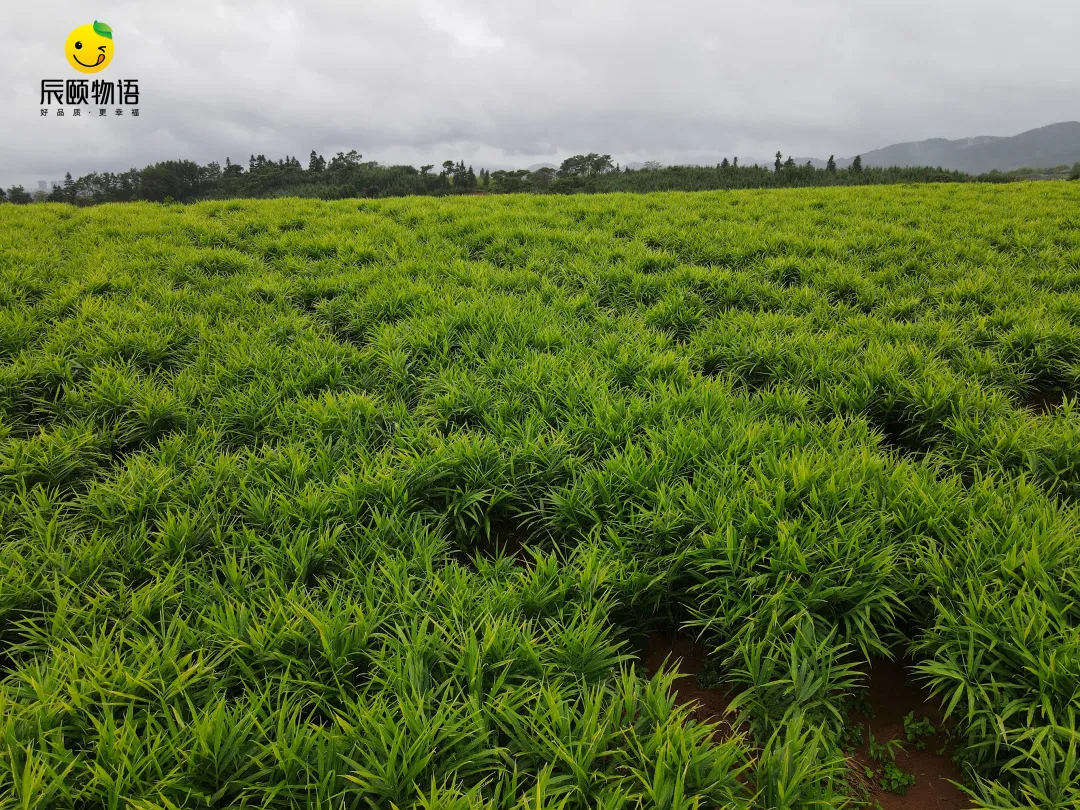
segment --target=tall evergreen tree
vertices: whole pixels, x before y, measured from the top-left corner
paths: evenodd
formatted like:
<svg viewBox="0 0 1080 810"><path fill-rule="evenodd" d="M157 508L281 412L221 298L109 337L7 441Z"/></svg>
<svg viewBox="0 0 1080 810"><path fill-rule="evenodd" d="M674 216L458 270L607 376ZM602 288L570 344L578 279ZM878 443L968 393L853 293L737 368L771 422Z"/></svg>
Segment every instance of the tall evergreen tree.
<svg viewBox="0 0 1080 810"><path fill-rule="evenodd" d="M452 168L452 174L453 184L460 190L465 190L468 186L468 170L462 159Z"/></svg>
<svg viewBox="0 0 1080 810"><path fill-rule="evenodd" d="M863 169L862 160L861 155L857 155L854 159L851 165L851 171L855 173L861 173Z"/></svg>
<svg viewBox="0 0 1080 810"><path fill-rule="evenodd" d="M834 155L830 155L830 157L827 162L826 171L832 173L836 172L837 168Z"/></svg>
<svg viewBox="0 0 1080 810"><path fill-rule="evenodd" d="M242 176L243 170L241 165L232 163L229 157L227 157L223 173L223 176L229 178Z"/></svg>
<svg viewBox="0 0 1080 810"><path fill-rule="evenodd" d="M776 174L782 171L782 153L778 150L775 157L775 162L774 164Z"/></svg>

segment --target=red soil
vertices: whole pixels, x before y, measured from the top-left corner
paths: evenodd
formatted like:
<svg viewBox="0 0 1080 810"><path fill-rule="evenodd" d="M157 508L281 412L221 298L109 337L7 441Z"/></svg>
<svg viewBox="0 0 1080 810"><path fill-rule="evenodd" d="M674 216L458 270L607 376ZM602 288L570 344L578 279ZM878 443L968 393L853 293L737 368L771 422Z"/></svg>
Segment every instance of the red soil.
<svg viewBox="0 0 1080 810"><path fill-rule="evenodd" d="M857 784L867 784L871 799L884 810L967 810L972 807L970 799L948 780L962 782L962 774L947 753L937 753L947 742L940 730L934 736L923 738L927 746L921 751L906 743L904 717L913 711L917 719L928 718L937 730L942 726L942 712L923 693L906 683L907 673L901 663L876 659L869 671L869 702L874 712L873 720L855 712L850 720L864 727L864 745L856 751L851 765ZM705 668L707 653L703 646L684 636L654 633L648 639L641 657L648 675L655 674L666 661L668 669L676 668L680 674L675 683L675 695L678 702L694 705L691 715L698 722L718 722L717 738L731 735L733 716L726 710L733 694L722 688L705 688L699 685L698 678ZM896 763L904 772L915 774L916 782L901 796L881 790L880 779L868 784L863 769L869 766L880 773L881 765L869 758L867 726L879 745L896 738L904 742L904 750L896 753Z"/></svg>
<svg viewBox="0 0 1080 810"><path fill-rule="evenodd" d="M1067 394L1059 388L1047 391L1041 390L1032 390L1026 393L1022 399L1021 405L1028 410L1040 415L1053 414L1063 403Z"/></svg>
<svg viewBox="0 0 1080 810"><path fill-rule="evenodd" d="M534 560L529 551L528 536L525 531L509 520L493 520L488 536L478 533L470 552L457 554L457 560L475 571L475 553L487 560L493 561L500 557L509 559L512 565L517 568L531 568Z"/></svg>
<svg viewBox="0 0 1080 810"><path fill-rule="evenodd" d="M907 672L901 663L878 659L869 670L869 702L874 712L872 720L858 713L852 713L851 721L862 725L867 744L869 739L865 732L867 725L879 745L896 738L902 741L905 751L896 753L896 765L905 772L914 774L916 782L901 796L881 790L879 779L868 785L872 799L885 810L966 810L972 807L972 802L963 792L949 781L962 782L962 774L950 757L950 752L937 753L946 743L946 738L940 731L932 737L925 737L926 748L920 751L906 742L904 717L913 711L917 719L928 718L937 730L942 727L942 713L935 703L927 702L927 696L906 682ZM870 759L865 745L856 751L855 760L858 775L862 776L864 766L880 771L881 766Z"/></svg>
<svg viewBox="0 0 1080 810"><path fill-rule="evenodd" d="M533 559L528 552L527 537L521 529L508 521L493 522L490 533L490 537L480 544L481 553L490 559L494 559L499 556L511 558L515 567L530 567Z"/></svg>
<svg viewBox="0 0 1080 810"><path fill-rule="evenodd" d="M649 675L655 674L666 661L668 670L675 668L680 673L675 683L675 697L681 704L696 704L690 715L699 722L715 722L720 723L716 733L718 737L729 736L732 732L731 717L726 709L733 695L722 688L705 688L699 685L698 678L704 669L707 653L703 646L686 637L655 633L650 635L643 656L644 665Z"/></svg>

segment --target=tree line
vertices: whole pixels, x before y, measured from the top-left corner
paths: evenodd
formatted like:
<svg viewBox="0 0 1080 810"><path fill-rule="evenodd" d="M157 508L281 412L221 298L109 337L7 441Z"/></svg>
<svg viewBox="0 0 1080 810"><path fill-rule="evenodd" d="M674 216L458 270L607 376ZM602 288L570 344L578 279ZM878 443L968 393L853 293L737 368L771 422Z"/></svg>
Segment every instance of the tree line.
<svg viewBox="0 0 1080 810"><path fill-rule="evenodd" d="M650 162L639 168L620 167L608 154L589 153L566 158L558 169L547 167L517 170L477 171L462 160L446 160L439 166L382 165L364 159L357 151L339 152L328 160L313 150L304 165L298 157L288 155L275 161L253 153L245 164L226 158L224 165L214 162L202 166L190 160L170 160L120 173L94 172L75 178L68 172L62 184L47 192L30 192L19 185L0 191L0 202L23 204L34 202L64 202L79 205L129 201L190 202L207 199L254 198L292 196L328 199L491 193L564 193L643 192L667 190L695 191L725 189L952 182L1007 182L1024 178L1022 172L993 172L978 176L931 167L864 167L860 156L847 168L839 169L832 155L823 169L808 163L800 165L778 152L773 166L740 166L737 158L711 166L665 166ZM1073 170L1072 179L1080 179L1080 163Z"/></svg>

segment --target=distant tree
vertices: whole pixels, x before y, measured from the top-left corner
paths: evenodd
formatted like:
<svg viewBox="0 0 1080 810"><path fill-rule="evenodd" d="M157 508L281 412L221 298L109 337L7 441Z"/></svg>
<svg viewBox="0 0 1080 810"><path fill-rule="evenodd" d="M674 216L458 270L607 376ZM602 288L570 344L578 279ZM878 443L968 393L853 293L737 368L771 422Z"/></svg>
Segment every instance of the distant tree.
<svg viewBox="0 0 1080 810"><path fill-rule="evenodd" d="M493 173L492 178L496 190L502 193L517 193L529 190L529 180L531 173L526 169L511 171L500 170Z"/></svg>
<svg viewBox="0 0 1080 810"><path fill-rule="evenodd" d="M319 158L315 150L312 150L309 155L308 171L313 173L321 171L319 164Z"/></svg>
<svg viewBox="0 0 1080 810"><path fill-rule="evenodd" d="M565 178L584 175L587 171L586 156L582 155L575 155L564 160L561 164L557 172L557 176L561 178Z"/></svg>
<svg viewBox="0 0 1080 810"><path fill-rule="evenodd" d="M183 201L195 197L200 189L203 176L202 167L192 161L164 161L145 168L139 173L139 185L144 199L159 202L170 200Z"/></svg>
<svg viewBox="0 0 1080 810"><path fill-rule="evenodd" d="M1080 160L1074 164L1074 165L1069 176L1069 180L1080 180Z"/></svg>
<svg viewBox="0 0 1080 810"><path fill-rule="evenodd" d="M443 195L454 190L461 194L479 186L501 194L510 191L544 193L553 188L566 193L619 191L644 192L664 188L692 191L722 188L767 188L771 186L803 186L874 183L949 182L1012 182L1023 176L1016 172L974 176L925 167L899 168L865 168L860 158L841 173L833 155L829 162L829 173L795 165L792 157L780 163L780 175L775 177L768 164L739 167L737 158L716 167L674 166L647 172L635 171L611 162L610 156L591 153L568 157L558 171L551 169L492 172L482 168L478 174L462 160L445 162L442 174L432 175L435 166L381 166L373 161L364 162L355 150L335 156L333 173L327 171L325 159L315 153L314 162L324 173L311 175L312 158L304 165L292 154L276 159L253 153L248 160L253 173L227 158L223 167L214 162L201 166L190 161L170 161L119 173L91 173L62 183L64 198L80 205L141 199L190 201L204 198L271 197L296 194L333 199L344 197L386 197L419 194ZM45 190L32 193L15 186L12 201L23 203L40 199L58 199L58 193ZM1080 168L1060 167L1057 176L1080 176Z"/></svg>
<svg viewBox="0 0 1080 810"><path fill-rule="evenodd" d="M733 158L732 163L732 167L734 168L738 168L738 158L737 156Z"/></svg>
<svg viewBox="0 0 1080 810"><path fill-rule="evenodd" d="M66 202L68 198L62 185L56 184L51 190L47 197L48 202L57 202L59 203Z"/></svg>
<svg viewBox="0 0 1080 810"><path fill-rule="evenodd" d="M836 173L837 167L834 155L830 155L830 157L827 162L826 171L832 173Z"/></svg>
<svg viewBox="0 0 1080 810"><path fill-rule="evenodd" d="M663 164L659 162L654 160L650 160L645 162L642 167L643 170L648 171L657 171L663 169Z"/></svg>
<svg viewBox="0 0 1080 810"><path fill-rule="evenodd" d="M326 168L329 171L343 171L358 167L363 156L354 149L347 153L339 152L332 158Z"/></svg>
<svg viewBox="0 0 1080 810"><path fill-rule="evenodd" d="M468 187L468 170L462 159L455 165L451 160L450 177L453 185L460 191L465 191Z"/></svg>
<svg viewBox="0 0 1080 810"><path fill-rule="evenodd" d="M852 172L857 173L861 173L863 169L862 160L861 155L857 155L853 160L850 168Z"/></svg>
<svg viewBox="0 0 1080 810"><path fill-rule="evenodd" d="M7 196L7 192L2 188L0 188L0 204L8 202Z"/></svg>
<svg viewBox="0 0 1080 810"><path fill-rule="evenodd" d="M529 180L531 185L535 188L540 189L545 189L550 187L555 177L556 170L550 167L542 167L531 173Z"/></svg>
<svg viewBox="0 0 1080 810"><path fill-rule="evenodd" d="M614 170L614 165L610 155L600 155L596 153L590 153L586 155L576 155L564 160L556 175L562 178L600 175Z"/></svg>
<svg viewBox="0 0 1080 810"><path fill-rule="evenodd" d="M421 166L420 171L421 176L425 176L434 168L434 164L426 164Z"/></svg>
<svg viewBox="0 0 1080 810"><path fill-rule="evenodd" d="M239 164L233 164L227 156L225 166L222 173L224 178L240 177L243 173L243 167Z"/></svg>
<svg viewBox="0 0 1080 810"><path fill-rule="evenodd" d="M775 161L774 165L776 174L782 170L783 163L782 162L782 153L778 150L775 157Z"/></svg>
<svg viewBox="0 0 1080 810"><path fill-rule="evenodd" d="M256 159L254 154L251 154L249 160L249 172L254 171L256 164Z"/></svg>
<svg viewBox="0 0 1080 810"><path fill-rule="evenodd" d="M14 204L30 204L33 200L32 195L25 190L23 186L19 185L14 185L7 191L7 197L8 201Z"/></svg>
<svg viewBox="0 0 1080 810"><path fill-rule="evenodd" d="M606 173L614 170L612 159L610 155L601 155L591 154L588 156L590 173L596 175Z"/></svg>

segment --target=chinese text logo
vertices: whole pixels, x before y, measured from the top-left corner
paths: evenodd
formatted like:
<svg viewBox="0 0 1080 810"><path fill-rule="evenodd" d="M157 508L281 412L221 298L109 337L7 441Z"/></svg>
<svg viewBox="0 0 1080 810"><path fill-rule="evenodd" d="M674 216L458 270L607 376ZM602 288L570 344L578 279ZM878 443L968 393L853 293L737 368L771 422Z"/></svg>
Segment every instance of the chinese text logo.
<svg viewBox="0 0 1080 810"><path fill-rule="evenodd" d="M139 88L137 79L102 80L103 79L45 79L41 81L40 117L89 117L104 118L110 115L139 117ZM91 24L81 26L70 32L65 44L65 58L71 67L83 74L95 74L103 70L111 63L114 53L113 32L110 26L96 20Z"/></svg>

